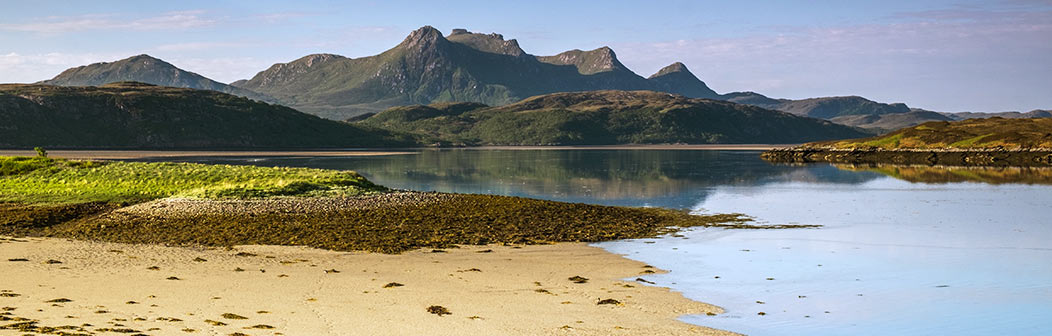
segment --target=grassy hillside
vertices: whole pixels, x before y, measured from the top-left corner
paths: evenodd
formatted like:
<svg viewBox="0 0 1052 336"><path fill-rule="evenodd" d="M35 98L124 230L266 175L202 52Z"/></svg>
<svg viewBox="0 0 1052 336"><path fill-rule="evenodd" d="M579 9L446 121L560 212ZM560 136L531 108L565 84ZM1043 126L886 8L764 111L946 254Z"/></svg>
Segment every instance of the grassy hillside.
<svg viewBox="0 0 1052 336"><path fill-rule="evenodd" d="M213 91L154 86L140 83L123 82L97 87L70 87L10 84L0 85L0 147L21 148L37 146L79 148L180 148L375 147L412 145L416 142L411 137L319 118L292 109Z"/></svg>
<svg viewBox="0 0 1052 336"><path fill-rule="evenodd" d="M1008 149L1012 150L1031 149L1052 150L1052 118L1028 119L1005 119L996 117L985 119L972 119L950 122L930 122L897 131L881 136L861 139L813 143L803 146L811 148L856 149Z"/></svg>
<svg viewBox="0 0 1052 336"><path fill-rule="evenodd" d="M903 128L917 125L931 121L952 121L954 119L941 113L928 111L912 111L904 113L876 114L848 115L835 117L828 120L836 123L845 125L873 130L880 133L886 133Z"/></svg>
<svg viewBox="0 0 1052 336"><path fill-rule="evenodd" d="M497 145L572 145L682 143L698 144L717 143L792 143L826 139L839 139L865 136L856 130L827 122L754 107L717 101L691 98L649 91L594 91L590 92L560 93L533 97L514 104L495 107L466 103L392 108L357 123L395 131L419 133L439 141L462 144Z"/></svg>
<svg viewBox="0 0 1052 336"><path fill-rule="evenodd" d="M40 84L63 86L98 86L118 82L133 81L162 86L177 87L217 91L258 100L273 102L272 98L252 91L220 83L195 73L180 69L171 64L148 55L143 54L112 62L103 62L67 69L52 79L40 82Z"/></svg>

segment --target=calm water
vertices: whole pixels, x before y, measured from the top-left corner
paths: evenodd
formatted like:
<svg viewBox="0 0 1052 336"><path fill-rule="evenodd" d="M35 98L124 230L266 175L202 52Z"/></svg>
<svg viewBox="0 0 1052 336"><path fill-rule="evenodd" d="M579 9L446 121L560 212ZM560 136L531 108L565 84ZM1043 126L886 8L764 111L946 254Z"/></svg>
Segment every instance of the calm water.
<svg viewBox="0 0 1052 336"><path fill-rule="evenodd" d="M668 270L672 273L646 277L695 299L723 306L728 312L717 316L685 316L684 321L755 335L980 335L997 334L1042 335L1052 331L1052 208L1052 171L1035 169L959 170L895 167L857 169L824 165L796 166L770 165L758 159L758 152L730 151L577 150L511 151L449 150L394 156L345 158L212 159L199 157L188 161L291 166L357 170L374 181L394 188L511 195L600 204L684 208L703 213L743 212L769 223L822 224L820 229L742 231L705 229L689 231L681 238L670 237L596 244L606 249Z"/></svg>

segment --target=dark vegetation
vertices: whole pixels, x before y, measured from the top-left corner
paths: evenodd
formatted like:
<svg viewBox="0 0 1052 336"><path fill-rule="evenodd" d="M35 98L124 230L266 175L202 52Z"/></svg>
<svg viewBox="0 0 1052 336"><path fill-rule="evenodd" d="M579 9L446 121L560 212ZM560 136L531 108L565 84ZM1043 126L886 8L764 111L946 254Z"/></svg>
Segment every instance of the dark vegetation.
<svg viewBox="0 0 1052 336"><path fill-rule="evenodd" d="M122 82L96 87L64 87L45 85L1 84L0 89L0 148L31 148L35 146L71 148L332 148L410 146L417 142L412 137L360 126L318 118L283 106L274 105L213 91L154 86L140 83Z"/></svg>
<svg viewBox="0 0 1052 336"><path fill-rule="evenodd" d="M532 97L514 104L492 107L474 103L449 103L392 108L355 123L397 132L416 133L440 143L459 145L578 145L679 143L696 144L727 143L795 143L825 139L839 139L866 136L857 130L828 122L755 107L648 91L594 91L590 92L560 93Z"/></svg>

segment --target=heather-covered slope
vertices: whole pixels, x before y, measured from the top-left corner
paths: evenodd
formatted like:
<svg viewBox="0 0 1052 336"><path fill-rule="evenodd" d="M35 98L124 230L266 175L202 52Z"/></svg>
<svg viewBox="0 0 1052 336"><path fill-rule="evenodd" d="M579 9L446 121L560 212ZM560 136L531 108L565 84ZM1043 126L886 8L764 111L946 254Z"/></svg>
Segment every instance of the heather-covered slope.
<svg viewBox="0 0 1052 336"><path fill-rule="evenodd" d="M471 103L441 104L392 108L357 123L400 132L410 132L425 135L437 141L457 144L504 145L585 145L679 143L698 144L721 143L795 143L825 139L839 139L866 136L857 130L828 122L750 106L649 91L594 91L540 95L514 104L492 107Z"/></svg>
<svg viewBox="0 0 1052 336"><path fill-rule="evenodd" d="M96 87L62 87L58 86L9 84L0 85L0 147L19 148L38 146L76 148L236 148L377 147L413 145L415 140L411 137L319 118L287 108L213 91L155 86L141 83L122 82Z"/></svg>

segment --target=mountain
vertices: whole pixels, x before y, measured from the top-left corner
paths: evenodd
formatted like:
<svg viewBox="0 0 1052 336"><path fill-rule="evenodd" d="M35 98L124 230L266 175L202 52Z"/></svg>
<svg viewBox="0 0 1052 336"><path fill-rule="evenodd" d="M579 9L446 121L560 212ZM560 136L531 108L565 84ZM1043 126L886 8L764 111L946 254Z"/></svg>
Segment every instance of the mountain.
<svg viewBox="0 0 1052 336"><path fill-rule="evenodd" d="M116 82L129 81L138 82L162 86L187 88L216 91L264 101L272 101L272 99L258 93L214 81L198 74L180 69L169 63L147 55L143 54L112 62L103 62L68 69L51 79L39 82L38 84L65 86L98 86Z"/></svg>
<svg viewBox="0 0 1052 336"><path fill-rule="evenodd" d="M684 64L679 62L676 62L671 65L665 67L660 70L647 79L657 87L658 91L680 94L688 97L699 98L719 99L722 97L711 89L703 82L690 72Z"/></svg>
<svg viewBox="0 0 1052 336"><path fill-rule="evenodd" d="M120 82L96 87L70 87L30 84L0 84L0 147L23 148L36 146L74 148L287 148L408 146L415 143L414 138L381 130L318 118L292 109L214 91L166 87L130 82Z"/></svg>
<svg viewBox="0 0 1052 336"><path fill-rule="evenodd" d="M879 115L910 112L910 108L903 103L887 104L873 101L857 96L823 97L797 100L781 99L773 99L754 92L735 92L720 96L722 100L762 107L790 113L797 115L830 120L837 117L856 115Z"/></svg>
<svg viewBox="0 0 1052 336"><path fill-rule="evenodd" d="M479 34L456 28L448 37L428 25L411 33L398 45L378 55L358 58L351 58L328 54L314 54L286 63L276 64L249 79L232 83L232 85L271 96L284 104L306 112L332 119L343 120L363 113L378 112L393 106L457 101L501 105L513 103L527 97L549 93L600 90L653 90L684 94L688 96L714 98L716 94L681 64L674 64L648 79L635 74L621 63L612 49L605 47L587 51L573 50L553 56L534 56L523 51L516 40L505 40L501 34Z"/></svg>
<svg viewBox="0 0 1052 336"><path fill-rule="evenodd" d="M1052 110L1031 110L1033 111L1023 113L1014 111L1010 112L964 112L942 113L945 115L956 120L961 120L977 118L982 118L999 117L1009 119L1041 118L1048 118L1052 117Z"/></svg>
<svg viewBox="0 0 1052 336"><path fill-rule="evenodd" d="M918 110L903 113L881 114L870 114L850 115L840 116L829 119L831 121L839 124L873 130L884 133L903 128L917 125L931 121L951 121L956 120L945 114L937 112Z"/></svg>
<svg viewBox="0 0 1052 336"><path fill-rule="evenodd" d="M651 91L591 91L539 95L513 104L491 107L477 103L444 103L392 108L355 123L400 132L414 132L439 142L472 145L581 145L682 143L693 144L728 143L796 143L826 139L838 139L862 137L867 135L854 129L829 122L751 106Z"/></svg>

